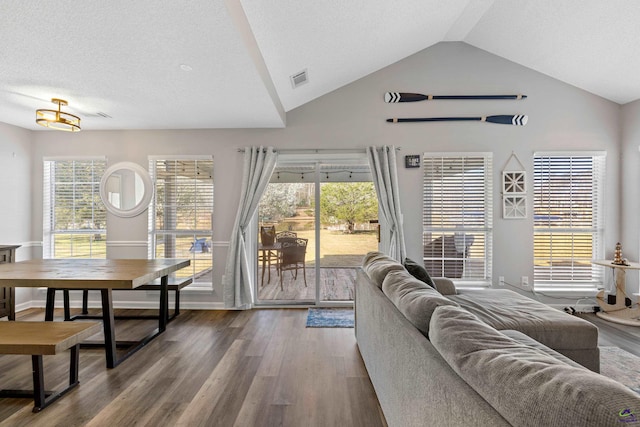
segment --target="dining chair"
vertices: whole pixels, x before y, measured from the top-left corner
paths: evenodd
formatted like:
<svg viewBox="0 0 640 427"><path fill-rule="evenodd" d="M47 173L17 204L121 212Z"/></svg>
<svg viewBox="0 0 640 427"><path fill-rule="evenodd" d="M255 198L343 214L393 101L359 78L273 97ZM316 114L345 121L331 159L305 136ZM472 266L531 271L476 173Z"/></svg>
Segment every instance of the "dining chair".
<svg viewBox="0 0 640 427"><path fill-rule="evenodd" d="M307 287L306 276L306 270L305 261L308 239L298 238L292 241L286 240L282 240L281 245L279 263L281 291L283 288L283 283L284 271L293 271L294 280L297 280L298 269L302 267L305 287Z"/></svg>

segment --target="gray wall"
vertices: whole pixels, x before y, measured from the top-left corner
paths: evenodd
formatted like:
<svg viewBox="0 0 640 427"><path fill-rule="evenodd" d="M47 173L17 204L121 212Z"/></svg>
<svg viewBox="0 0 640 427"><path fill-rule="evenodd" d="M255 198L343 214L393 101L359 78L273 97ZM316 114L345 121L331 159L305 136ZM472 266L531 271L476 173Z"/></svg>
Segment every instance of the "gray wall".
<svg viewBox="0 0 640 427"><path fill-rule="evenodd" d="M637 262L640 257L640 200L638 188L640 181L640 129L640 100L622 106L622 144L620 168L621 178L620 194L621 200L621 208L620 212L621 230L619 238L623 246L623 256ZM638 274L634 272L628 272L626 276L627 280L627 289L638 293Z"/></svg>
<svg viewBox="0 0 640 427"><path fill-rule="evenodd" d="M422 169L404 169L403 155L435 151L494 152L494 284L499 276L504 276L507 282L518 283L521 276L533 277L532 216L521 220L501 220L500 184L501 172L513 151L525 165L529 178L528 189L532 190L532 153L538 150L607 150L607 179L605 191L606 256L611 257L615 243L620 237L620 152L622 133L620 106L584 91L465 44L456 42L438 44L287 113L287 128L276 129L122 131L84 131L76 135L49 131L30 132L33 145L31 168L33 188L30 240L42 241L42 158L46 156L79 155L106 155L110 164L124 160L136 162L146 167L148 155L175 154L212 154L214 158L215 205L214 212L214 294L185 296L185 307L218 307L222 297L221 278L226 260L227 247L238 203L242 156L236 149L250 145L270 145L284 149L320 148L325 149L364 148L370 145L394 144L401 147L398 165L408 252L409 257L421 259ZM129 220L108 216L109 256L146 256L146 214ZM528 95L525 101L439 101L399 104L385 104L382 96L387 90L439 94L470 94L521 93ZM471 122L403 124L386 124L386 117L472 116L527 113L530 121L526 127L518 127ZM640 134L640 125L630 118L630 131ZM625 115L637 115L638 107L633 113L625 107ZM531 214L532 196L527 207ZM636 251L638 232L634 231Z"/></svg>
<svg viewBox="0 0 640 427"><path fill-rule="evenodd" d="M32 230L30 219L33 210L31 192L33 183L31 170L32 160L31 144L32 132L13 126L0 123L0 180L2 187L0 194L0 244L12 245L17 244L22 246L16 250L16 260L31 259L33 246L38 244L31 241ZM16 289L16 303L18 309L28 305L32 298L32 289Z"/></svg>

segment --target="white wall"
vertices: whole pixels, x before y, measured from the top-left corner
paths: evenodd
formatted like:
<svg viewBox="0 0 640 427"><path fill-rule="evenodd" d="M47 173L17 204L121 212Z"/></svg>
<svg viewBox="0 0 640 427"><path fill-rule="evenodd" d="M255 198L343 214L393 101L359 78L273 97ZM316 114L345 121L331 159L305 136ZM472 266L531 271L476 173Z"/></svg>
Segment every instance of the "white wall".
<svg viewBox="0 0 640 427"><path fill-rule="evenodd" d="M640 100L622 106L622 141L621 164L620 170L621 174L621 220L622 229L618 238L623 246L623 256L632 261L638 262L640 255L640 185ZM631 292L638 292L638 272L628 271L626 275L627 283L627 290Z"/></svg>
<svg viewBox="0 0 640 427"><path fill-rule="evenodd" d="M32 208L31 200L32 174L31 131L5 124L0 122L0 181L1 185L0 198L0 245L21 245L16 252L16 260L30 259L32 246L30 219ZM26 287L16 290L16 305L19 309L29 304L32 298L32 291Z"/></svg>
<svg viewBox="0 0 640 427"><path fill-rule="evenodd" d="M251 145L272 145L277 148L362 149L370 145L394 144L401 147L398 166L407 241L408 256L421 259L422 169L405 169L403 156L431 151L490 151L494 153L494 284L499 276L505 276L507 282L517 283L522 275L533 276L532 217L522 220L502 220L499 192L500 173L511 153L515 152L525 165L532 190L532 153L537 150L607 150L606 212L606 255L612 256L613 248L620 235L619 212L619 164L621 135L621 106L463 43L440 43L287 113L287 127L283 129L119 131L84 131L78 134L47 131L33 132L33 207L32 226L33 240L42 240L42 157L47 156L74 155L107 155L109 164L121 161L133 161L147 167L147 155L176 154L212 154L214 158L215 205L214 210L214 293L209 295L184 296L185 306L216 307L222 298L221 278L226 260L227 246L237 207L241 177L242 156L236 149ZM385 104L382 96L387 90L439 94L475 94L522 93L529 96L525 101L439 101L399 104ZM130 219L108 217L108 242L140 242L141 246L121 248L129 256L146 257L146 215ZM530 121L524 128L475 122L389 124L384 119L394 117L472 116L527 113ZM110 255L115 255L115 248L111 244ZM528 209L531 213L532 200L530 196Z"/></svg>

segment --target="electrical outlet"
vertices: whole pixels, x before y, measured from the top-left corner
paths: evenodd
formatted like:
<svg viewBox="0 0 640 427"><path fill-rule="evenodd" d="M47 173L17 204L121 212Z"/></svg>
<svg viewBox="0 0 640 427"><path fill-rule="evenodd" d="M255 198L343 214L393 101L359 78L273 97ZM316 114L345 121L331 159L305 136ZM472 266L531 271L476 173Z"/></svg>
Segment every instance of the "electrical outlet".
<svg viewBox="0 0 640 427"><path fill-rule="evenodd" d="M528 276L522 276L521 279L521 286L524 288L528 288L529 286L529 280Z"/></svg>
<svg viewBox="0 0 640 427"><path fill-rule="evenodd" d="M504 276L499 276L499 284L500 286L504 286L505 284L505 280Z"/></svg>

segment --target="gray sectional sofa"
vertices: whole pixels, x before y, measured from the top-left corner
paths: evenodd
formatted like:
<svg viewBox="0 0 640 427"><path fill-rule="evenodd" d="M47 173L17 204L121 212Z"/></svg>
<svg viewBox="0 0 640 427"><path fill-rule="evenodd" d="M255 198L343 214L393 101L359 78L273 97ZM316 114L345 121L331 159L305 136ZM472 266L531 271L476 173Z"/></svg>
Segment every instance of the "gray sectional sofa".
<svg viewBox="0 0 640 427"><path fill-rule="evenodd" d="M598 374L597 328L588 322L506 290L457 291L449 279L434 279L432 287L414 277L399 263L379 252L372 252L366 256L357 277L355 306L357 343L389 426L601 426L640 425L640 396L623 385Z"/></svg>

